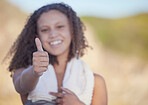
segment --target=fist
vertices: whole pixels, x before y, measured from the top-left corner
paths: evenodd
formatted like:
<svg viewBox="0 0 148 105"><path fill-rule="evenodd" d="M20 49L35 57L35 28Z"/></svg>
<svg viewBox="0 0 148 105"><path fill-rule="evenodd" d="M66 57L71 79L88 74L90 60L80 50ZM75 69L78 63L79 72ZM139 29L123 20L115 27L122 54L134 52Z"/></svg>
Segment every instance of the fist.
<svg viewBox="0 0 148 105"><path fill-rule="evenodd" d="M35 71L32 71L36 74L34 75L41 76L43 73L44 72L48 69L49 61L49 57L47 52L45 51L43 51L42 44L39 38L37 38L36 37L35 42L37 49L37 51L33 53L33 70Z"/></svg>

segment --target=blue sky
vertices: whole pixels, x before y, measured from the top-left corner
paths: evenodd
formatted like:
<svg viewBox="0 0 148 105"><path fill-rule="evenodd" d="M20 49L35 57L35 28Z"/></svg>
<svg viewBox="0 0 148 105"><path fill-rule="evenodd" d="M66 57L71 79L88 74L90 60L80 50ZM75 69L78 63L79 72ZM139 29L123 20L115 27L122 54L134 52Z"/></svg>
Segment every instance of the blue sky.
<svg viewBox="0 0 148 105"><path fill-rule="evenodd" d="M134 15L141 13L148 13L148 0L6 0L9 2L15 5L21 9L23 11L27 13L31 13L35 10L44 5L51 3L59 2L63 2L70 5L78 14L80 16L95 16L105 18L119 18L126 17Z"/></svg>

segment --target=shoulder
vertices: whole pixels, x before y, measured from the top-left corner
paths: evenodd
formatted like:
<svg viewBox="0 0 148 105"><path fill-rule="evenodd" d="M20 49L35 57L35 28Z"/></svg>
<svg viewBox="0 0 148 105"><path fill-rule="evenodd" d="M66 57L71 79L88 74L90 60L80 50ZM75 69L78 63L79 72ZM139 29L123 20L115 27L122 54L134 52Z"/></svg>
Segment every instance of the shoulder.
<svg viewBox="0 0 148 105"><path fill-rule="evenodd" d="M95 73L94 72L95 85L101 85L102 83L102 86L105 82L104 78L100 75Z"/></svg>
<svg viewBox="0 0 148 105"><path fill-rule="evenodd" d="M106 84L104 79L101 75L97 74L94 73L94 82L95 80L94 89L92 103L92 105L107 105L107 93Z"/></svg>
<svg viewBox="0 0 148 105"><path fill-rule="evenodd" d="M14 83L15 81L16 80L20 77L22 73L26 68L18 68L20 69L16 69L14 72L12 76L13 80ZM30 67L29 65L28 67Z"/></svg>
<svg viewBox="0 0 148 105"><path fill-rule="evenodd" d="M13 75L11 76L14 78L18 77L20 74L21 76L21 74L24 70L26 68L20 68L16 70L15 70Z"/></svg>
<svg viewBox="0 0 148 105"><path fill-rule="evenodd" d="M27 66L29 67L24 68L24 67L14 70L14 75L11 77L17 77L19 74L20 76L22 72L26 69L30 67L32 65Z"/></svg>
<svg viewBox="0 0 148 105"><path fill-rule="evenodd" d="M102 89L102 90L106 90L106 86L105 79L103 78L104 77L98 74L94 73L94 91L98 91Z"/></svg>

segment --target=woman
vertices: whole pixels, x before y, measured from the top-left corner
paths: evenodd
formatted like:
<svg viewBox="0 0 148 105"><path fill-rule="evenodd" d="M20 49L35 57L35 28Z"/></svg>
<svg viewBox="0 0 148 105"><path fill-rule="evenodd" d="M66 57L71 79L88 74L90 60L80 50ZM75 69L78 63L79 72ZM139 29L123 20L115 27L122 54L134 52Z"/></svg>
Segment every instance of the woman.
<svg viewBox="0 0 148 105"><path fill-rule="evenodd" d="M56 3L44 6L35 11L30 17L23 30L14 44L10 50L9 54L13 54L13 57L9 66L9 70L14 73L12 76L14 85L16 90L21 96L23 104L28 105L88 105L107 105L107 95L105 83L104 79L100 75L92 73L92 72L85 62L80 59L79 56L83 56L85 48L89 47L84 36L83 29L84 27L80 19L72 9L71 7L63 3Z"/></svg>

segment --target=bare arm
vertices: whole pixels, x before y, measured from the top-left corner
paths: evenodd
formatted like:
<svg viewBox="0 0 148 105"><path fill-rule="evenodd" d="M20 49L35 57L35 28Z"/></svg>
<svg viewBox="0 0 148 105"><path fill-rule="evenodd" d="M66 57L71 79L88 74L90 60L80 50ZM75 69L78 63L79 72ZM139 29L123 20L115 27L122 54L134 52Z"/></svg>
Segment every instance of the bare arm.
<svg viewBox="0 0 148 105"><path fill-rule="evenodd" d="M21 68L17 70L14 72L13 81L16 91L21 94L26 94L30 92L35 88L37 83L38 83L39 78L43 73L44 72L46 71L48 67L49 61L48 53L44 51L43 50L42 45L39 39L37 37L35 40L36 46L38 50L37 51L33 53L33 57L32 62L33 60L33 66L31 66L27 68Z"/></svg>
<svg viewBox="0 0 148 105"><path fill-rule="evenodd" d="M33 57L32 62L33 60L33 66L31 66L27 68L21 68L17 70L15 70L13 77L13 81L16 91L20 94L22 101L23 105L26 102L29 91L30 92L35 88L38 82L39 78L43 73L44 72L46 71L48 67L49 61L48 53L44 51L43 50L42 45L39 39L37 37L35 40L36 45L38 50L37 51L33 53Z"/></svg>
<svg viewBox="0 0 148 105"><path fill-rule="evenodd" d="M93 96L92 103L91 105L107 105L107 91L104 79L102 79L104 78L97 74L94 74L95 78L95 83Z"/></svg>
<svg viewBox="0 0 148 105"><path fill-rule="evenodd" d="M35 87L38 81L39 77L39 75L38 77L35 73L34 75L33 68L31 65L30 67L26 69L24 68L19 69L15 71L13 77L13 81L16 91L21 94L26 94L33 90Z"/></svg>

